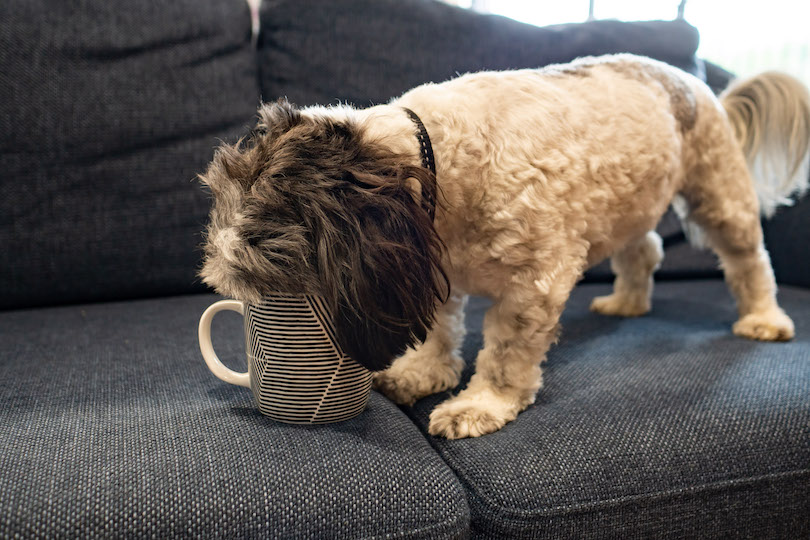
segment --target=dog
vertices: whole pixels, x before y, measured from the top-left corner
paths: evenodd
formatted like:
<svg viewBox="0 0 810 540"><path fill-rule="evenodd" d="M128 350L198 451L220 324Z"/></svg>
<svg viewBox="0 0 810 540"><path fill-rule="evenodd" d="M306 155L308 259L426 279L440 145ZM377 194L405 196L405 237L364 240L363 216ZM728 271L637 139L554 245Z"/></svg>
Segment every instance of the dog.
<svg viewBox="0 0 810 540"><path fill-rule="evenodd" d="M425 396L456 387L463 366L458 350L464 334L463 311L468 293L493 299L483 324L484 343L468 386L436 407L430 415L429 433L449 438L477 437L498 430L532 403L542 384L541 364L558 334L558 321L570 292L587 268L610 256L615 278L613 294L593 299L591 310L602 314L635 318L650 311L654 272L662 258L662 243L654 228L670 204L717 254L740 313L732 332L754 340L776 341L792 339L795 325L777 304L775 282L759 219L807 188L810 135L810 100L803 85L787 75L771 72L735 83L718 98L698 78L658 61L624 54L579 59L571 63L527 70L467 74L443 83L421 85L388 103L361 110L345 105L299 109L285 101L261 105L255 130L235 145L222 144L201 180L213 197L200 276L221 294L252 302L272 291L321 294L334 312L339 343L352 357L375 372L375 386L398 404L411 404Z"/></svg>

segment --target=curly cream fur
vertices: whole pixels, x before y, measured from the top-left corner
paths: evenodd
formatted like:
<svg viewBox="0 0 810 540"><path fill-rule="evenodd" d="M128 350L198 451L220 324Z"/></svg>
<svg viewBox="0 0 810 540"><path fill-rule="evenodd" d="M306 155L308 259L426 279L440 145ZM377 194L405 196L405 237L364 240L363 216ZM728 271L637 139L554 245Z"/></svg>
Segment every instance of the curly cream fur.
<svg viewBox="0 0 810 540"><path fill-rule="evenodd" d="M419 151L412 124L401 107L409 107L421 117L432 139L442 203L436 212L435 229L446 247L442 262L455 295L437 309L434 326L424 343L410 350L377 378L377 386L399 403L410 403L428 394L456 386L461 366L457 351L464 333L462 312L465 294L485 295L494 301L484 319L484 346L478 355L475 372L467 388L438 406L431 414L429 432L451 438L479 436L499 429L532 403L542 384L541 363L557 336L559 316L573 287L588 267L611 255L617 276L613 295L593 300L592 310L611 315L639 316L651 308L652 274L662 258L660 239L652 231L676 195L682 198L692 220L702 229L710 246L718 253L741 314L734 333L756 339L779 340L793 337L793 324L776 304L774 279L762 241L757 196L740 146L722 104L701 81L663 63L628 55L615 55L536 70L472 73L444 83L420 86L388 104L360 111L347 107L303 109L305 118L350 120L360 126L365 141L419 164Z"/></svg>
<svg viewBox="0 0 810 540"><path fill-rule="evenodd" d="M781 340L793 337L793 323L776 304L774 279L762 241L757 196L743 154L724 107L701 81L662 63L622 54L543 69L466 75L446 83L421 86L387 105L359 112L376 140L390 140L393 146L408 143L415 160L417 150L397 106L408 106L421 116L432 138L441 190L448 204L437 216L437 230L448 248L446 267L455 291L492 297L494 304L485 317L484 344L476 363L476 372L466 389L438 406L430 416L430 433L451 438L477 436L497 430L533 402L542 382L541 364L556 336L558 319L570 291L586 268L611 255L617 276L614 294L593 300L592 310L611 315L638 316L650 310L653 273L662 258L661 242L653 229L676 194L689 203L690 213L720 257L741 315L734 333L754 339ZM379 386L399 402L410 403L426 394L455 385L446 375L458 371L452 354L437 355L425 346L409 353L378 377ZM456 324L455 329L435 328L434 333L458 336L463 331L459 317L438 317L441 324ZM807 152L808 128L800 126L792 154ZM409 365L417 366L423 381L414 381ZM780 107L773 99L761 106ZM457 304L442 308L454 313Z"/></svg>

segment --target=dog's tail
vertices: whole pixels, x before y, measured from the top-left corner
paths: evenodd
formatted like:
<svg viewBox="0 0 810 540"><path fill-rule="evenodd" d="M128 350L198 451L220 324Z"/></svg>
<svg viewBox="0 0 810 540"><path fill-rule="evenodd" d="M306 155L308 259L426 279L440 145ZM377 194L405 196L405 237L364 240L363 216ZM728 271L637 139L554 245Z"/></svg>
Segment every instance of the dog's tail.
<svg viewBox="0 0 810 540"><path fill-rule="evenodd" d="M810 170L810 97L807 90L801 82L789 75L777 72L767 72L750 78L733 82L721 95L720 99L745 155L760 202L761 213L767 217L772 216L777 206L793 204L790 197L795 194L802 195L807 189Z"/></svg>

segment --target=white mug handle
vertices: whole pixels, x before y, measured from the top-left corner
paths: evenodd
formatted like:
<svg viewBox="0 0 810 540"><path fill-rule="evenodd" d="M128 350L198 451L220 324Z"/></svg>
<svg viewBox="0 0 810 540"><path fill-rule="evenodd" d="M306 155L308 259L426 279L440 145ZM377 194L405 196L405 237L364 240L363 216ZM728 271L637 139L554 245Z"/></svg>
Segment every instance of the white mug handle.
<svg viewBox="0 0 810 540"><path fill-rule="evenodd" d="M202 355L207 365L213 374L220 379L228 383L246 387L250 387L249 372L239 373L232 370L223 365L214 351L211 339L211 321L216 313L223 310L228 310L235 311L244 316L244 304L237 300L221 300L208 307L204 312L200 320L198 330L199 342Z"/></svg>

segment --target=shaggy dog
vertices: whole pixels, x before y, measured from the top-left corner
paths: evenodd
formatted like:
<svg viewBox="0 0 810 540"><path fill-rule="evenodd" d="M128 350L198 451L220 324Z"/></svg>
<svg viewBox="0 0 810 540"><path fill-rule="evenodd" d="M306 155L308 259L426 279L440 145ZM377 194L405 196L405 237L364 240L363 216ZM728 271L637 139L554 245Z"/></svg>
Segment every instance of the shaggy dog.
<svg viewBox="0 0 810 540"><path fill-rule="evenodd" d="M375 373L376 387L402 405L458 385L462 364L458 351L464 332L463 311L467 294L485 295L494 301L483 322L484 347L477 356L476 371L466 388L434 409L428 431L449 438L474 437L498 430L532 403L542 384L541 364L558 333L558 320L571 290L587 268L609 256L616 276L613 294L593 299L592 310L608 315L639 316L650 310L653 273L662 259L661 239L653 230L671 202L717 254L740 312L733 333L757 340L789 340L794 334L793 322L776 303L774 278L758 218L806 187L810 123L810 102L802 85L784 74L767 73L733 85L718 100L699 79L662 63L629 55L614 55L532 70L468 74L444 83L422 85L388 104L360 110L345 106L297 109L284 101L260 107L258 125L249 137L232 146L222 145L202 179L214 194L201 277L222 294L250 302L271 291L321 294L332 308L343 349ZM426 149L433 147L436 174L422 164ZM420 139L422 121L431 142Z"/></svg>

